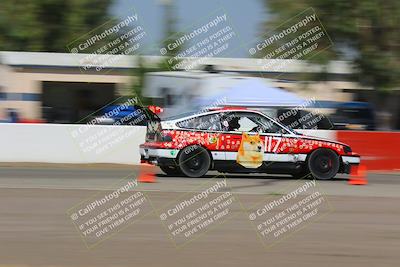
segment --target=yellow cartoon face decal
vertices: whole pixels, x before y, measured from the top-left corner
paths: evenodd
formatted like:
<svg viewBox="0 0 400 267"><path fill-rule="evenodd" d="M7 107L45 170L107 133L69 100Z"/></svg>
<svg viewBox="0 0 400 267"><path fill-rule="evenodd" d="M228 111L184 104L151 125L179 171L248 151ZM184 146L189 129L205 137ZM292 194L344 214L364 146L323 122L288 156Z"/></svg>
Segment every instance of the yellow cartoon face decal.
<svg viewBox="0 0 400 267"><path fill-rule="evenodd" d="M217 136L210 136L209 139L209 144L213 144L217 142L218 140Z"/></svg>
<svg viewBox="0 0 400 267"><path fill-rule="evenodd" d="M261 166L263 162L263 144L261 138L259 134L255 135L250 135L246 133L242 133L242 138L236 159L236 162L244 167L249 168L257 168Z"/></svg>

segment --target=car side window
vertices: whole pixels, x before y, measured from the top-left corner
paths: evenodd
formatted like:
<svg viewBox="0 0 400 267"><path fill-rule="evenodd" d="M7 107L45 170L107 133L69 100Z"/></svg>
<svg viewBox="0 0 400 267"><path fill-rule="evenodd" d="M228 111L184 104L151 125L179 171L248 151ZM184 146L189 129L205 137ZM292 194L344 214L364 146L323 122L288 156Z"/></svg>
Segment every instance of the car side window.
<svg viewBox="0 0 400 267"><path fill-rule="evenodd" d="M285 133L284 129L271 120L267 118L256 113L243 112L241 113L233 113L225 114L222 120L223 131L253 132L268 133L281 133L281 132Z"/></svg>
<svg viewBox="0 0 400 267"><path fill-rule="evenodd" d="M259 124L254 121L250 118L246 116L240 116L238 122L238 123L240 126L238 130L238 131L243 132L249 132L258 127L259 127Z"/></svg>
<svg viewBox="0 0 400 267"><path fill-rule="evenodd" d="M209 114L211 115L207 115L196 117L179 122L176 124L180 127L188 129L204 130L213 131L221 131L221 127L220 116L219 114Z"/></svg>
<svg viewBox="0 0 400 267"><path fill-rule="evenodd" d="M260 131L264 133L283 133L281 134L287 133L285 129L281 127L273 121L263 116L256 114L255 114L256 115L254 118L260 125L261 123L261 127Z"/></svg>

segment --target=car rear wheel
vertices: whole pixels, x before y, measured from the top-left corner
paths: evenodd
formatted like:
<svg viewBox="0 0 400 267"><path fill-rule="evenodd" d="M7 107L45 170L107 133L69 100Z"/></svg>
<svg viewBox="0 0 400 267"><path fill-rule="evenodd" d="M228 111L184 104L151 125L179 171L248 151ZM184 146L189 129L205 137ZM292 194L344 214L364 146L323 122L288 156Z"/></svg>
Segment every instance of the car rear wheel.
<svg viewBox="0 0 400 267"><path fill-rule="evenodd" d="M162 171L166 174L170 176L177 176L182 175L182 173L178 166L159 166Z"/></svg>
<svg viewBox="0 0 400 267"><path fill-rule="evenodd" d="M196 145L192 145L187 147L181 151L178 157L179 166L183 174L189 177L200 177L206 174L211 164L211 158L207 150L200 146Z"/></svg>
<svg viewBox="0 0 400 267"><path fill-rule="evenodd" d="M313 177L317 179L324 180L332 179L337 173L339 169L340 165L339 156L333 151L329 149L322 148L316 150L312 152L308 160L308 167Z"/></svg>

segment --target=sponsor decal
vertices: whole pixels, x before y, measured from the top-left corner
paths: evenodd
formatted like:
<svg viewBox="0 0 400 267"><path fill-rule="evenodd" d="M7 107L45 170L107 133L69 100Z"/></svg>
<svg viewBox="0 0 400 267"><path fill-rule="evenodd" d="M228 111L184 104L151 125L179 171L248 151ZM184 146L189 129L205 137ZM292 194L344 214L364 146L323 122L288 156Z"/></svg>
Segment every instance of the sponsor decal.
<svg viewBox="0 0 400 267"><path fill-rule="evenodd" d="M208 140L209 140L209 144L213 144L216 143L218 139L217 136L213 135L215 136L211 135Z"/></svg>

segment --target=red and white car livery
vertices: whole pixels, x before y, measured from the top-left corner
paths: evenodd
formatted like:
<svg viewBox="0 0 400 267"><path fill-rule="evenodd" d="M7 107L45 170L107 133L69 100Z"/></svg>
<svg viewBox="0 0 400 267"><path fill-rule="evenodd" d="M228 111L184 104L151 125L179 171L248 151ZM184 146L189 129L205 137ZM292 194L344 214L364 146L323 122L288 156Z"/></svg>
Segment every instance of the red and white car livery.
<svg viewBox="0 0 400 267"><path fill-rule="evenodd" d="M147 127L146 142L140 146L141 161L158 165L167 175L185 175L191 177L199 177L204 175L210 170L215 170L221 172L244 173L252 173L291 174L297 177L302 177L310 174L318 179L331 179L338 173L349 173L352 166L360 163L360 158L358 154L354 153L348 145L324 139L302 135L284 126L259 111L240 108L223 108L210 111L181 115L163 122L155 121L150 122Z"/></svg>

